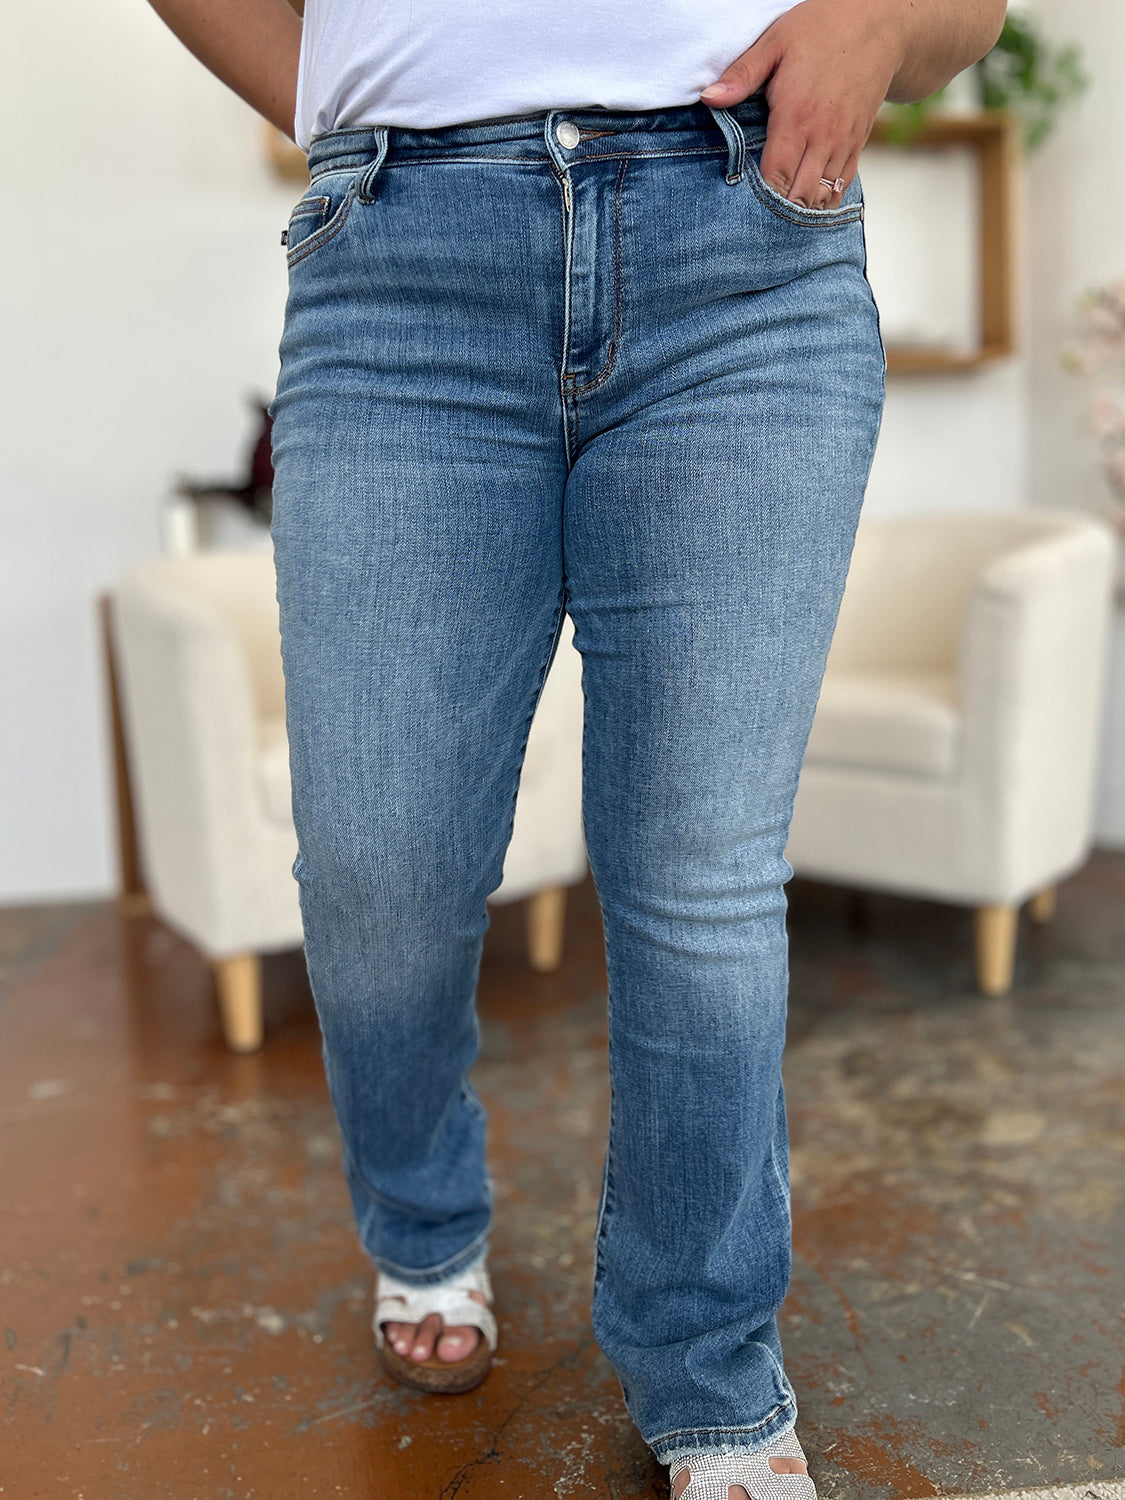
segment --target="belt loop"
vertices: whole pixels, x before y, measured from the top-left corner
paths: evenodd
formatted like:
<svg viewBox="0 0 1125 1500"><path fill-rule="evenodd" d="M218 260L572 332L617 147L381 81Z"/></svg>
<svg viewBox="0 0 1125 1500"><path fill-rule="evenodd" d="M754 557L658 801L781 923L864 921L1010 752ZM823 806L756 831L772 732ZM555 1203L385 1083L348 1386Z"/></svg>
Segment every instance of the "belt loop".
<svg viewBox="0 0 1125 1500"><path fill-rule="evenodd" d="M741 125L728 110L717 106L707 105L723 135L729 147L726 181L732 184L740 182L743 178L746 144L745 135Z"/></svg>
<svg viewBox="0 0 1125 1500"><path fill-rule="evenodd" d="M374 159L363 171L358 183L357 196L360 201L367 203L373 201L375 180L387 157L389 141L389 127L375 127L376 153Z"/></svg>

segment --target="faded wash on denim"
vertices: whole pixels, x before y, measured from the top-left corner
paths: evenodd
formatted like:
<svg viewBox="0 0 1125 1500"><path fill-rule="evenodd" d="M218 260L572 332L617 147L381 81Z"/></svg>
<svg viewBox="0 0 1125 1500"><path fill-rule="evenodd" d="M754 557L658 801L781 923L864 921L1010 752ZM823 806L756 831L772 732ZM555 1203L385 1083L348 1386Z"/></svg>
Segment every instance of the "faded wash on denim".
<svg viewBox="0 0 1125 1500"><path fill-rule="evenodd" d="M879 427L886 366L866 270L859 180L834 210L805 210L772 191L759 174L767 106L757 97L724 113L699 105L654 112L562 111L433 130L339 130L313 140L310 186L289 221L290 284L275 401L273 520L307 959L361 1241L376 1266L418 1284L445 1279L485 1253L492 1211L483 1111L466 1078L479 1046L474 1001L489 895L499 884L531 718L567 611L584 664L584 829L607 934L612 1112L597 1232L592 1324L641 1433L658 1455L758 1448L796 1420L775 1321L791 1273L787 1145L781 1071L787 984L784 850L793 799Z"/></svg>

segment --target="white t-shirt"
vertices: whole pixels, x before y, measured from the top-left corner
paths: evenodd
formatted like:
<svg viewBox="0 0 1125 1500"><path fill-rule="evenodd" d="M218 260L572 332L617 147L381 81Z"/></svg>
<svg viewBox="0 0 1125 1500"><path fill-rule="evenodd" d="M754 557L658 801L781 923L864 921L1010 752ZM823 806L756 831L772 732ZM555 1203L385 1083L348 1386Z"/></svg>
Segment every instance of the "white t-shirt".
<svg viewBox="0 0 1125 1500"><path fill-rule="evenodd" d="M444 0L306 0L299 70L295 138L306 152L313 136L337 128L383 125L424 129L539 110L596 105L612 109L653 109L687 105L797 0Z"/></svg>

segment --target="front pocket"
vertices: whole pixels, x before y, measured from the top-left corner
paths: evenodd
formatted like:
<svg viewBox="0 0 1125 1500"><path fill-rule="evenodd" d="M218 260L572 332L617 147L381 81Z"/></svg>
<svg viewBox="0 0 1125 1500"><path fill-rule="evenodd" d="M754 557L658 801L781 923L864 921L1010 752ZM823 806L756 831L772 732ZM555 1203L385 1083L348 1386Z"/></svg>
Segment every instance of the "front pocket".
<svg viewBox="0 0 1125 1500"><path fill-rule="evenodd" d="M285 242L290 253L299 248L302 243L324 225L328 216L331 201L329 197L322 195L316 195L303 199L295 205L290 215L287 228Z"/></svg>
<svg viewBox="0 0 1125 1500"><path fill-rule="evenodd" d="M334 238L346 221L354 199L358 172L350 169L344 171L326 172L313 181L307 194L292 209L286 234L287 264L291 268Z"/></svg>
<svg viewBox="0 0 1125 1500"><path fill-rule="evenodd" d="M864 208L861 184L857 175L845 190L844 198L839 206L820 209L810 208L786 198L763 177L759 163L763 143L747 150L746 161L749 182L759 200L773 213L789 222L809 226L831 227L848 223L863 218Z"/></svg>

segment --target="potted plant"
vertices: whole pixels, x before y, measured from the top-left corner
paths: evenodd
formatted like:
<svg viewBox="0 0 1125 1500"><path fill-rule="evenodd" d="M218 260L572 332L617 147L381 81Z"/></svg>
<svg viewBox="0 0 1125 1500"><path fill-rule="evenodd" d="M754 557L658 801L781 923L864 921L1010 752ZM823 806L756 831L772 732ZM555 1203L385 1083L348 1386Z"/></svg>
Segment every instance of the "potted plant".
<svg viewBox="0 0 1125 1500"><path fill-rule="evenodd" d="M966 75L974 102L979 109L1009 112L1020 121L1026 150L1034 151L1050 136L1062 111L1084 93L1089 81L1078 45L1071 43L1056 45L1048 40L1034 21L1024 15L1008 15L997 43ZM891 139L905 144L918 135L931 115L946 106L949 91L945 88L917 103L886 106L883 112Z"/></svg>

